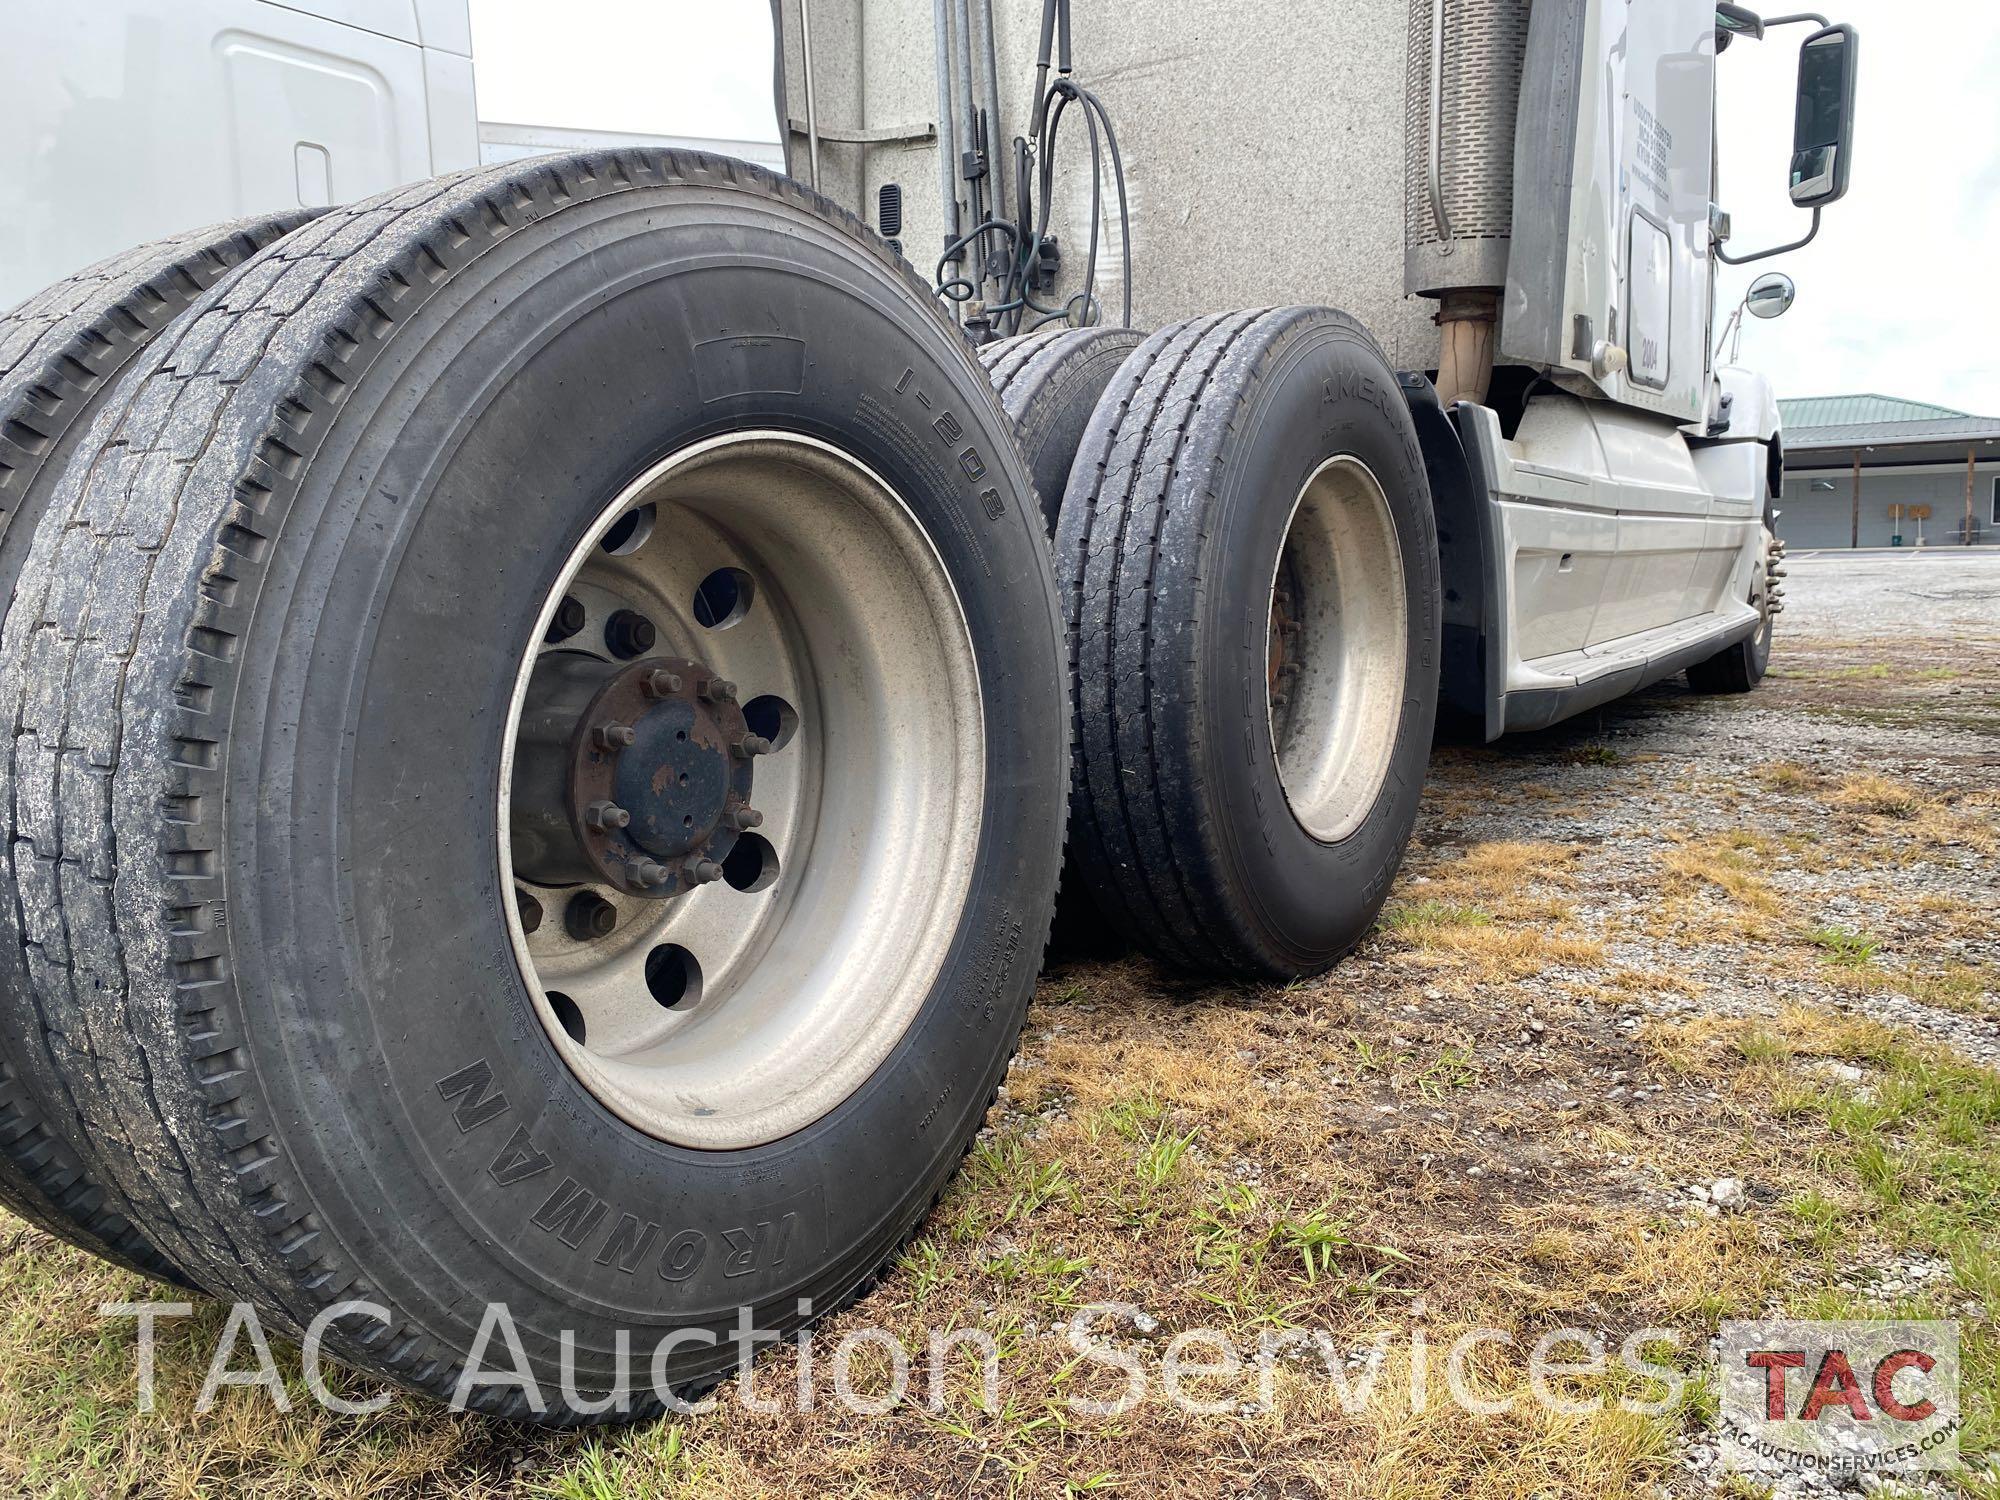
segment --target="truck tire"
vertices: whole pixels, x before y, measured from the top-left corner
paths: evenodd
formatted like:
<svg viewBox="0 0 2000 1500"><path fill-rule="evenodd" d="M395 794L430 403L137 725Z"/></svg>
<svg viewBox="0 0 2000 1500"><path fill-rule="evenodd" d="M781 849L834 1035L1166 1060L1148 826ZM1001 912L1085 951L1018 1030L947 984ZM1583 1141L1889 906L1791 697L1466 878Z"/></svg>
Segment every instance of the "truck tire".
<svg viewBox="0 0 2000 1500"><path fill-rule="evenodd" d="M1767 515L1762 534L1764 564L1753 577L1749 602L1761 615L1757 631L1711 657L1688 666L1685 673L1691 691L1705 695L1749 693L1760 683L1767 670L1771 652L1776 614L1780 611L1779 560L1783 553Z"/></svg>
<svg viewBox="0 0 2000 1500"><path fill-rule="evenodd" d="M102 804L64 803L118 850L115 888L59 886L48 902L90 984L31 979L52 1028L93 1043L56 1070L131 1148L92 1151L160 1248L219 1296L245 1299L294 1336L322 1317L332 1355L477 1411L562 1423L636 1418L708 1385L750 1353L731 1329L786 1334L862 1292L932 1204L980 1124L1015 1043L1048 923L1063 829L1068 716L1053 573L1023 458L971 349L879 239L801 186L745 164L691 153L623 150L535 160L440 179L330 212L211 291L126 377L36 536L0 664L0 692L29 736L59 733L103 755ZM23 805L51 796L44 767L17 757ZM528 1378L484 1384L519 1339ZM116 501L121 527L88 524Z"/></svg>
<svg viewBox="0 0 2000 1500"><path fill-rule="evenodd" d="M51 493L115 377L192 301L229 270L313 215L299 211L223 223L142 245L54 283L0 318L0 609L11 596L24 554ZM0 962L10 966L0 991L0 1203L43 1229L123 1267L175 1281L180 1274L133 1228L119 1196L82 1169L73 1144L84 1124L68 1099L51 1100L46 1108L28 1090L22 1049L38 1045L42 1028L15 1011L29 1002L22 960L61 968L62 949L30 933L31 948L18 941L0 942ZM24 852L48 862L82 859L45 836ZM18 937L27 908L10 899L0 903L0 923Z"/></svg>
<svg viewBox="0 0 2000 1500"><path fill-rule="evenodd" d="M1046 519L1047 531L1053 537L1074 457L1095 404L1126 357L1142 342L1143 334L1123 327L1052 328L988 343L978 353L1009 416L1013 418Z"/></svg>
<svg viewBox="0 0 2000 1500"><path fill-rule="evenodd" d="M1168 963L1217 974L1285 979L1326 969L1368 932L1402 856L1416 815L1435 719L1441 623L1437 537L1421 449L1393 372L1361 326L1337 311L1304 307L1213 315L1156 331L1123 365L1094 412L1065 496L1055 551L1069 619L1076 712L1070 851L1099 905L1134 941Z"/></svg>

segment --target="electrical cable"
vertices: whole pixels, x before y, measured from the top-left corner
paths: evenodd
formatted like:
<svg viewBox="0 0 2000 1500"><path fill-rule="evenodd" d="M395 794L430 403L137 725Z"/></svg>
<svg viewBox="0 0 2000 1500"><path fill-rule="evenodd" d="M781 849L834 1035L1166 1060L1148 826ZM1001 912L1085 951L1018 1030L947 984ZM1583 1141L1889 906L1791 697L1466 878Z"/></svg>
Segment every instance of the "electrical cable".
<svg viewBox="0 0 2000 1500"><path fill-rule="evenodd" d="M937 296L959 306L977 300L987 267L999 265L1000 300L983 304L984 328L994 333L1017 333L1031 313L1028 331L1059 321L1089 327L1101 321L1104 309L1094 291L1105 218L1104 174L1108 159L1118 204L1122 324L1130 327L1132 271L1129 197L1114 125L1100 97L1074 80L1070 0L1044 0L1035 70L1035 94L1028 136L1015 138L1016 221L999 218L1001 194L993 194L993 218L979 214L974 228L949 242L934 274ZM1081 290L1053 308L1036 301L1032 290L1048 235L1057 175L1059 126L1071 103L1080 106L1088 138L1091 180L1090 227ZM976 114L973 123L988 171L995 171L986 134L990 121ZM946 264L973 249L973 274L946 275ZM974 201L983 210L988 206L982 183L973 182ZM1002 249L990 249L987 236L1005 235ZM1048 80L1052 61L1059 76Z"/></svg>

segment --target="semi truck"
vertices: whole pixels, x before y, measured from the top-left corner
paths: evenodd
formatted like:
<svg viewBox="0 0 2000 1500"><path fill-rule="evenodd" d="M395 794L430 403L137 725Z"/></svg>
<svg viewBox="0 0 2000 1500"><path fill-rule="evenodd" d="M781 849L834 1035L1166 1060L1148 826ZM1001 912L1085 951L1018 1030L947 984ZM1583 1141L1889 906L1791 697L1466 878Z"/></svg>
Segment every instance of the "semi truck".
<svg viewBox="0 0 2000 1500"><path fill-rule="evenodd" d="M36 292L0 322L0 683L7 892L0 906L0 1196L18 1214L121 1265L257 1309L265 1322L400 1385L498 1416L577 1424L685 1404L767 1344L866 1295L951 1177L1009 1067L1059 896L1165 964L1242 980L1323 972L1368 934L1408 841L1439 720L1480 739L1543 726L1678 672L1699 692L1749 691L1767 664L1784 571L1770 522L1784 459L1768 383L1715 360L1716 269L1790 248L1734 244L1717 188L1713 105L1733 48L1799 46L1790 179L1807 238L1848 185L1858 42L1850 27L1701 0L1370 0L1340 7L1111 5L1025 0L784 0L772 83L790 174L722 156L633 147L466 167L337 205L278 194L247 217L145 243ZM1783 312L1790 286L1764 277L1734 315Z"/></svg>

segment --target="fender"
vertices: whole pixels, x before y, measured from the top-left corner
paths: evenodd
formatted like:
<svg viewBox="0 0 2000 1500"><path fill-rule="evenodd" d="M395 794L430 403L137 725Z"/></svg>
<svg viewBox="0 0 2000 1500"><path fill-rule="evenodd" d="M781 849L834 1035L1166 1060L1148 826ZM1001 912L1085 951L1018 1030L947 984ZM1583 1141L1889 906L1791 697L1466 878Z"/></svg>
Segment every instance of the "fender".
<svg viewBox="0 0 2000 1500"><path fill-rule="evenodd" d="M1413 416L1423 456L1437 522L1443 595L1443 627L1439 706L1468 731L1489 742L1504 731L1504 707L1497 689L1505 682L1497 590L1499 533L1489 498L1477 486L1452 417L1442 406L1432 382L1419 372L1398 372L1398 383Z"/></svg>

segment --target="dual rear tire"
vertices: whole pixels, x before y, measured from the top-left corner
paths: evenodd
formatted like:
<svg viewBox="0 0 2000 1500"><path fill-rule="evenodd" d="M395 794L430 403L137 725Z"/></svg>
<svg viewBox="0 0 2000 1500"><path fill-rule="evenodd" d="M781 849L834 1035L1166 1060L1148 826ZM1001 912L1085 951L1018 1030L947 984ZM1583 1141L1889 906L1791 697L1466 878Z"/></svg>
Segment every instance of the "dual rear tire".
<svg viewBox="0 0 2000 1500"><path fill-rule="evenodd" d="M134 248L61 280L0 317L0 602L11 595L38 526L79 455L92 452L90 427L121 373L216 281L313 216L306 210L210 226ZM0 1201L22 1218L118 1265L170 1280L184 1279L143 1233L117 1189L82 1163L83 1142L96 1122L81 1117L67 1089L44 1099L29 1080L49 1072L48 1050L67 1043L42 1023L29 978L64 989L89 973L48 923L48 899L65 878L73 886L109 879L109 865L92 856L103 844L86 831L65 854L60 823L51 804L32 804L11 829L10 862L33 872L0 907L0 928L12 929L0 944L1 990L19 1011L0 1024ZM97 766L85 747L30 746L62 763L74 793L71 819L86 819Z"/></svg>
<svg viewBox="0 0 2000 1500"><path fill-rule="evenodd" d="M23 1083L44 1113L75 1119L73 1154L149 1248L126 1259L256 1306L292 1335L329 1316L328 1352L411 1387L497 1414L566 1422L635 1416L710 1384L742 1358L737 1319L782 1335L856 1297L914 1229L978 1128L1014 1045L1049 923L1065 810L1068 707L1044 528L1014 435L969 348L877 240L794 184L719 158L634 151L540 161L434 181L324 215L204 292L118 381L32 537L0 648L12 878L31 922L10 932L9 1028L34 1039ZM466 1384L475 1356L506 1366L494 1308L516 1329L532 1380ZM555 656L588 702L529 691Z"/></svg>
<svg viewBox="0 0 2000 1500"><path fill-rule="evenodd" d="M1067 893L1080 890L1126 940L1176 967L1231 977L1295 978L1328 968L1370 931L1414 826L1435 721L1441 625L1437 536L1422 452L1404 395L1379 349L1354 320L1327 309L1300 307L1217 315L1170 326L1135 344L1108 376L1104 351L1127 347L1133 335L1089 329L992 346L985 358L1021 428L1048 503L1056 470L1066 475L1054 531L1057 570L1068 618L1075 716ZM1022 374L1070 354L1069 392L1092 370L1102 386L1087 422L1074 424L1074 400L1010 396Z"/></svg>

